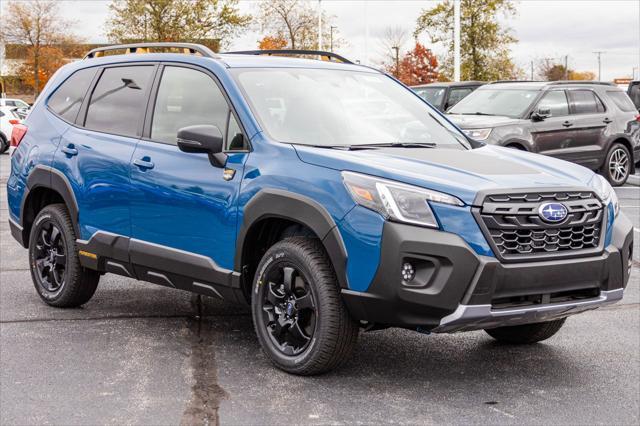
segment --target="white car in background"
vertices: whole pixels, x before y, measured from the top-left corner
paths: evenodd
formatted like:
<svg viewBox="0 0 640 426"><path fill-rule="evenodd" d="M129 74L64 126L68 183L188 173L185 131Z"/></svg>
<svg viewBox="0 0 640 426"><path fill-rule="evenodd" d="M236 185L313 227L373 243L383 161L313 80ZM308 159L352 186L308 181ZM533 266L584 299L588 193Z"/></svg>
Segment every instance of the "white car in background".
<svg viewBox="0 0 640 426"><path fill-rule="evenodd" d="M5 152L9 149L10 145L11 134L13 129L14 124L20 123L21 119L17 111L17 107L13 106L0 106L0 154Z"/></svg>
<svg viewBox="0 0 640 426"><path fill-rule="evenodd" d="M29 108L30 106L28 103L20 99L12 98L0 98L0 108L8 107L13 108Z"/></svg>

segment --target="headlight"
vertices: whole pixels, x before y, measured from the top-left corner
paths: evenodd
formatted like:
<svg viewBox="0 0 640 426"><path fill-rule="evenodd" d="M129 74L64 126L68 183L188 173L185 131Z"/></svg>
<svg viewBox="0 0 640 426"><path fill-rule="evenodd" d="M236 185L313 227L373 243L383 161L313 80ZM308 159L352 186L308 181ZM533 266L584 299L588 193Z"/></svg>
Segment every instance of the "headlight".
<svg viewBox="0 0 640 426"><path fill-rule="evenodd" d="M484 129L470 129L462 130L466 135L472 139L480 141L486 140L489 136L492 130L491 128L488 128Z"/></svg>
<svg viewBox="0 0 640 426"><path fill-rule="evenodd" d="M458 198L442 193L396 182L351 172L342 172L343 180L345 185L355 202L365 207L378 212L386 218L400 222L409 223L429 227L438 228L437 221L428 203L434 202L460 206L464 205Z"/></svg>
<svg viewBox="0 0 640 426"><path fill-rule="evenodd" d="M599 198L605 205L612 204L614 209L614 217L617 217L619 210L619 203L617 195L615 191L608 181L604 177L600 175L596 174L592 180L591 179L590 185L594 190Z"/></svg>

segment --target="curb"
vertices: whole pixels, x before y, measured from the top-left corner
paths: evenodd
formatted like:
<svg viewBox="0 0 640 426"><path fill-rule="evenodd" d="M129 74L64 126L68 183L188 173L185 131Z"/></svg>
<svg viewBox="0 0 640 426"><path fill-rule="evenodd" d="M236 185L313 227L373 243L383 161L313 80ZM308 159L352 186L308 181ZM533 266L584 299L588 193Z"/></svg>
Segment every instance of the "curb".
<svg viewBox="0 0 640 426"><path fill-rule="evenodd" d="M626 183L628 185L636 186L640 186L640 174L637 173L633 175L630 175Z"/></svg>

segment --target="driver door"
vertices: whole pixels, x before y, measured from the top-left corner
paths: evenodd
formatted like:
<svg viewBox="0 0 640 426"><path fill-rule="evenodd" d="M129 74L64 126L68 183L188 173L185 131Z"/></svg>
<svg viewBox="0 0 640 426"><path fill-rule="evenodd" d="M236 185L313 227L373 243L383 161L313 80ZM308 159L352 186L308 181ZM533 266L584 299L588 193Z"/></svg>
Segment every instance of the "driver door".
<svg viewBox="0 0 640 426"><path fill-rule="evenodd" d="M163 271L195 277L210 270L215 274L209 280L205 277L199 281L211 282L227 279L219 271L230 272L233 268L237 220L237 199L244 166L248 154L240 126L215 77L208 72L194 67L166 65L159 71L160 81L148 111L152 118L133 154L130 167L133 192L131 198L131 259L139 278L161 284L189 289L195 282L182 284L171 275L157 272ZM192 125L213 125L219 128L224 138L228 159L223 167L213 165L207 153L187 153L180 150L175 142L178 129ZM231 140L234 146L228 147Z"/></svg>
<svg viewBox="0 0 640 426"><path fill-rule="evenodd" d="M544 118L532 122L532 137L538 153L565 159L570 153L571 147L574 143L575 135L574 125L569 114L569 105L565 90L559 89L548 91L539 101L533 112L544 116Z"/></svg>

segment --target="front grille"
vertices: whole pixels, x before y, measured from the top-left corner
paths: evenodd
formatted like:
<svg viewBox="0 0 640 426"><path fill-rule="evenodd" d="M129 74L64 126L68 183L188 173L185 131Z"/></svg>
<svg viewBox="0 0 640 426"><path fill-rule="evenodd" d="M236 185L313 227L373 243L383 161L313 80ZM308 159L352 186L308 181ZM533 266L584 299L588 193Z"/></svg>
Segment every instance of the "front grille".
<svg viewBox="0 0 640 426"><path fill-rule="evenodd" d="M592 192L550 192L540 193L497 194L485 197L482 207L474 212L497 257L506 260L518 260L565 256L599 251L603 236L604 222L606 214L602 204ZM540 206L547 202L560 202L567 208L567 217L559 223L548 223L539 216Z"/></svg>

